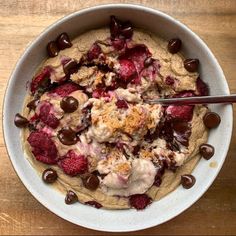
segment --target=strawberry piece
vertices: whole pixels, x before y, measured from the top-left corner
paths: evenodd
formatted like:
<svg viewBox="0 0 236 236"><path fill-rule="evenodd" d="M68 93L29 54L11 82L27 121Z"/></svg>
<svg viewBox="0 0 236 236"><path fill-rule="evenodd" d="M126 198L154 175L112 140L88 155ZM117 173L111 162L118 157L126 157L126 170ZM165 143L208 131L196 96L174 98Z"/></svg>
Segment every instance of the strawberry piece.
<svg viewBox="0 0 236 236"><path fill-rule="evenodd" d="M45 67L39 75L38 75L32 80L30 88L33 95L36 91L41 87L45 87L49 86L50 82L50 69L49 67Z"/></svg>
<svg viewBox="0 0 236 236"><path fill-rule="evenodd" d="M166 114L172 118L175 119L181 119L186 121L190 121L192 119L193 111L193 106L184 105L182 106L178 106L170 105L172 106L168 106L166 110Z"/></svg>
<svg viewBox="0 0 236 236"><path fill-rule="evenodd" d="M79 86L73 83L69 82L62 84L50 91L50 94L54 94L54 93L62 97L68 96L71 93L77 90L79 90Z"/></svg>
<svg viewBox="0 0 236 236"><path fill-rule="evenodd" d="M89 50L87 54L87 59L90 61L94 60L92 59L97 59L102 52L101 47L96 43L95 42Z"/></svg>
<svg viewBox="0 0 236 236"><path fill-rule="evenodd" d="M207 84L198 77L196 82L197 90L200 96L208 96L209 94L209 88Z"/></svg>
<svg viewBox="0 0 236 236"><path fill-rule="evenodd" d="M54 143L51 139L49 135L41 131L34 131L33 133L32 131L27 139L32 149L32 152L37 160L42 162L46 164L55 164L57 161L57 156L58 152L56 147Z"/></svg>
<svg viewBox="0 0 236 236"><path fill-rule="evenodd" d="M177 106L171 105L166 108L166 114L170 116L171 118L178 119L182 119L186 121L191 121L193 113L193 110L194 106L185 105L181 106ZM191 91L183 91L179 93L174 95L173 97L177 98L190 97L197 96Z"/></svg>
<svg viewBox="0 0 236 236"><path fill-rule="evenodd" d="M39 117L42 122L52 128L55 129L57 128L60 122L54 115L51 111L52 109L52 104L48 103L50 102L45 102L42 106L41 104L40 110Z"/></svg>
<svg viewBox="0 0 236 236"><path fill-rule="evenodd" d="M71 176L75 176L79 174L82 174L86 172L88 168L88 161L86 157L85 156L76 154L73 150L70 150L65 156L63 159L58 162L59 167L63 169L63 170L66 174Z"/></svg>
<svg viewBox="0 0 236 236"><path fill-rule="evenodd" d="M129 197L129 202L131 207L133 207L138 210L142 210L146 208L146 207L152 203L152 200L148 195L144 194L134 194Z"/></svg>
<svg viewBox="0 0 236 236"><path fill-rule="evenodd" d="M119 70L119 74L121 79L127 82L131 80L132 79L137 76L136 68L135 67L134 63L130 60L125 59L121 59L120 61L119 59L120 66Z"/></svg>

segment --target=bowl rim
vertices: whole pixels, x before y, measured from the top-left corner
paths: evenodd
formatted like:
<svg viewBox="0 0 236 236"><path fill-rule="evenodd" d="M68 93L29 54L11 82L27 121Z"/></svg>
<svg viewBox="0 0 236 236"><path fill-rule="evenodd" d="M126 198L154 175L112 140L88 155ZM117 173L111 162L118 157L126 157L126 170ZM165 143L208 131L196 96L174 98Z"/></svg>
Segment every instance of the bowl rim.
<svg viewBox="0 0 236 236"><path fill-rule="evenodd" d="M166 19L174 24L176 24L192 35L209 55L212 61L217 68L219 73L219 77L222 77L222 83L227 94L230 94L230 91L222 69L216 58L206 44L200 37L184 24L178 20L171 16L159 10L139 4L119 3L117 4L102 4L96 5L92 7L87 7L71 13L55 21L55 22L48 26L37 36L29 43L19 58L10 76L6 86L5 91L3 102L2 111L2 126L4 141L8 156L15 172L27 190L31 193L34 198L50 211L52 212L61 218L74 224L91 229L96 230L108 232L129 232L146 229L152 227L162 224L172 219L182 213L194 204L206 192L218 175L221 169L226 158L231 140L233 129L233 111L232 104L228 105L230 108L228 112L230 114L229 118L229 126L230 134L228 134L228 139L225 145L225 152L221 154L224 157L221 163L217 166L217 170L209 183L205 187L191 203L181 209L177 211L170 217L157 224L153 223L143 227L130 228L125 230L116 228L111 230L104 229L97 225L91 225L80 224L75 220L71 218L69 219L65 214L61 214L61 212L58 212L56 208L47 203L45 199L40 197L31 185L28 183L26 178L22 175L21 170L16 164L10 154L10 149L8 144L9 140L8 141L6 137L7 129L7 120L5 119L5 115L7 112L7 101L10 96L10 91L13 84L13 79L16 75L22 63L36 43L46 34L50 32L54 27L63 23L78 15L86 14L91 12L104 9L117 8L132 8L133 10L142 11L156 15Z"/></svg>

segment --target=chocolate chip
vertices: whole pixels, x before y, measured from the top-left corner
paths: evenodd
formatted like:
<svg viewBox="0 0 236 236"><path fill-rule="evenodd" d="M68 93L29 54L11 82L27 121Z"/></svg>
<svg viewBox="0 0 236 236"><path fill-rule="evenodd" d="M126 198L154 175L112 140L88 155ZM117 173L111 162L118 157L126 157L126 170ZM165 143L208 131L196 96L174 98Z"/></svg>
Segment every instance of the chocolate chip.
<svg viewBox="0 0 236 236"><path fill-rule="evenodd" d="M187 189L191 188L194 184L195 184L196 180L194 176L189 174L185 174L187 175L182 175L181 178L181 183L184 188Z"/></svg>
<svg viewBox="0 0 236 236"><path fill-rule="evenodd" d="M45 169L42 174L42 178L45 183L52 183L56 181L58 177L57 172L51 168L47 168L49 169Z"/></svg>
<svg viewBox="0 0 236 236"><path fill-rule="evenodd" d="M119 21L117 20L115 16L111 16L110 19L110 33L112 38L114 38L118 37L120 33L121 25Z"/></svg>
<svg viewBox="0 0 236 236"><path fill-rule="evenodd" d="M127 39L130 39L132 37L133 33L133 28L130 21L126 21L128 22L124 22L123 26L122 24L121 35L123 36Z"/></svg>
<svg viewBox="0 0 236 236"><path fill-rule="evenodd" d="M67 113L71 113L77 110L78 108L78 106L79 104L77 99L71 96L66 96L68 97L64 97L61 101L60 104L61 110L62 108L64 112Z"/></svg>
<svg viewBox="0 0 236 236"><path fill-rule="evenodd" d="M97 176L93 174L87 174L81 178L83 179L82 180L84 187L90 190L96 190L98 188L99 184L99 180Z"/></svg>
<svg viewBox="0 0 236 236"><path fill-rule="evenodd" d="M58 132L57 136L61 143L68 146L71 145L73 145L77 143L78 139L77 134L76 136L76 132L74 132L71 128L67 127L66 127L64 128L63 128L59 131Z"/></svg>
<svg viewBox="0 0 236 236"><path fill-rule="evenodd" d="M39 101L38 99L35 99L31 101L27 104L27 107L31 110L35 110L35 108L36 108Z"/></svg>
<svg viewBox="0 0 236 236"><path fill-rule="evenodd" d="M181 40L177 38L174 38L170 40L168 44L168 51L173 54L174 54L180 51L181 45L182 45L182 41Z"/></svg>
<svg viewBox="0 0 236 236"><path fill-rule="evenodd" d="M220 116L217 113L213 112L208 112L204 115L203 119L204 125L208 128L214 128L218 126L220 124L221 120Z"/></svg>
<svg viewBox="0 0 236 236"><path fill-rule="evenodd" d="M199 64L199 60L197 59L186 59L184 62L184 66L187 71L192 72L196 72L198 69Z"/></svg>
<svg viewBox="0 0 236 236"><path fill-rule="evenodd" d="M54 57L58 55L59 51L58 46L57 48L57 43L54 41L52 41L48 43L47 46L47 52L49 56L50 57Z"/></svg>
<svg viewBox="0 0 236 236"><path fill-rule="evenodd" d="M153 63L154 59L151 57L147 57L144 62L144 66L147 67L148 67Z"/></svg>
<svg viewBox="0 0 236 236"><path fill-rule="evenodd" d="M208 144L203 144L199 147L199 151L203 158L207 160L208 160L213 156L215 151L213 146Z"/></svg>
<svg viewBox="0 0 236 236"><path fill-rule="evenodd" d="M63 33L59 35L56 41L57 43L58 48L61 50L66 49L64 48L69 48L73 45L72 44L69 37L67 33Z"/></svg>
<svg viewBox="0 0 236 236"><path fill-rule="evenodd" d="M74 192L71 190L69 190L66 195L65 199L65 203L70 205L71 204L78 202L78 197L75 192Z"/></svg>
<svg viewBox="0 0 236 236"><path fill-rule="evenodd" d="M78 65L76 61L74 60L70 60L70 61L66 63L63 67L64 73L67 75L69 75L77 72L78 70Z"/></svg>
<svg viewBox="0 0 236 236"><path fill-rule="evenodd" d="M24 117L18 113L15 115L14 121L15 125L20 128L27 127L27 126L29 123L29 121Z"/></svg>

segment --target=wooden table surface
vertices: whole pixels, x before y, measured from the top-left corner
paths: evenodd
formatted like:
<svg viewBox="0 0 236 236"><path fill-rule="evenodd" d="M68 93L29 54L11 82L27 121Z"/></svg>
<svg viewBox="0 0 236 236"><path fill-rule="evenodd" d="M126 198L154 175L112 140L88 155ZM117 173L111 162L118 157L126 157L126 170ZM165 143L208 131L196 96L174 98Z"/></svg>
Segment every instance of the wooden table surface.
<svg viewBox="0 0 236 236"><path fill-rule="evenodd" d="M65 15L83 8L106 3L131 3L142 4L166 12L182 22L199 35L208 45L215 55L223 69L232 93L236 93L236 4L236 0L162 0L158 1L152 0L121 1L109 0L68 0L39 0L0 0L0 85L1 107L7 82L16 62L28 44L49 25ZM226 161L219 175L214 183L201 199L186 211L172 220L157 227L137 232L137 234L160 234L165 235L180 234L184 235L197 234L229 235L236 234L236 133L234 128L232 141ZM1 161L0 170L0 235L36 234L41 235L94 235L103 233L74 225L56 216L35 200L25 188L14 171L7 154L4 143L1 129L0 144Z"/></svg>

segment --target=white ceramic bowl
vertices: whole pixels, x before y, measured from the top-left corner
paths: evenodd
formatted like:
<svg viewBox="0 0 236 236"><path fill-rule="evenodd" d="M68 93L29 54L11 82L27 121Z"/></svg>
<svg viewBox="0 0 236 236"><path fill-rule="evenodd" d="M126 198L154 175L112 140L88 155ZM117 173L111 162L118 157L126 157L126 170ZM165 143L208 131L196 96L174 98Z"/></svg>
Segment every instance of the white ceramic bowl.
<svg viewBox="0 0 236 236"><path fill-rule="evenodd" d="M41 179L23 155L20 139L20 130L14 126L13 120L16 113L21 111L24 98L26 94L26 82L30 80L34 74L37 67L46 56L46 52L45 47L48 41L53 39L62 32L66 32L73 37L87 30L109 24L109 15L115 15L119 18L124 19L129 19L134 25L151 31L167 39L169 39L177 36L181 38L183 43L183 53L188 57L199 58L201 63L200 73L202 79L208 83L211 90L211 94L229 94L228 86L223 73L217 61L205 43L193 32L181 23L169 16L159 11L141 6L120 4L114 4L110 5L102 5L79 11L63 18L49 27L41 34L37 38L26 50L18 62L15 69L10 78L6 92L3 111L3 125L6 144L11 161L18 175L26 187L38 201L50 210L59 216L73 223L89 228L104 231L114 231L118 232L139 230L158 225L169 220L184 211L200 198L213 182L221 168L227 154L232 132L232 105L217 105L211 106L212 110L216 112L220 115L222 120L220 125L217 129L210 131L209 141L215 148L215 154L211 161L215 161L218 165L214 168L209 167L210 161L201 160L195 169L193 173L197 180L196 184L190 190L184 190L181 186L167 196L152 205L143 211L129 210L98 210L89 206L80 204L68 205L64 204L64 196L50 187L42 182Z"/></svg>

